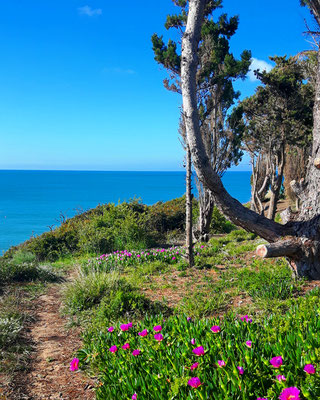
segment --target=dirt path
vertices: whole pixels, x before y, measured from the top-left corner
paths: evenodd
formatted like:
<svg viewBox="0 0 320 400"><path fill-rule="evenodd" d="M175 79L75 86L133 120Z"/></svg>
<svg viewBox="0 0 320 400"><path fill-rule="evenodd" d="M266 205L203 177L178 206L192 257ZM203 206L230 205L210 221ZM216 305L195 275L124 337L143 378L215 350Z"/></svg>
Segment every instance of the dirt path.
<svg viewBox="0 0 320 400"><path fill-rule="evenodd" d="M35 346L35 350L32 355L30 372L25 376L18 377L15 392L9 399L16 400L20 399L33 400L44 399L49 400L69 400L78 399L89 400L95 398L93 390L94 383L78 372L70 372L69 365L74 353L81 345L79 329L74 329L66 330L65 326L66 322L61 316L59 312L61 304L61 285L56 284L50 287L45 294L40 296L36 301L36 309L35 322L30 328L30 338Z"/></svg>

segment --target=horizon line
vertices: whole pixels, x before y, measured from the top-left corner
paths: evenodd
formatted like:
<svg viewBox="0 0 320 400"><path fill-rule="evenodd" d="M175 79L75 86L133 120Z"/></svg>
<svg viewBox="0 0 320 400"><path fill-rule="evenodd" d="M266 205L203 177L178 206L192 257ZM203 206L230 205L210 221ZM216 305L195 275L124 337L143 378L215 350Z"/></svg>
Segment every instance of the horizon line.
<svg viewBox="0 0 320 400"><path fill-rule="evenodd" d="M26 169L6 168L0 168L0 171L20 171L41 172L127 172L163 172L178 172L185 173L185 170L96 170L74 169L76 170L68 169ZM249 170L228 170L224 172L251 172L250 168Z"/></svg>

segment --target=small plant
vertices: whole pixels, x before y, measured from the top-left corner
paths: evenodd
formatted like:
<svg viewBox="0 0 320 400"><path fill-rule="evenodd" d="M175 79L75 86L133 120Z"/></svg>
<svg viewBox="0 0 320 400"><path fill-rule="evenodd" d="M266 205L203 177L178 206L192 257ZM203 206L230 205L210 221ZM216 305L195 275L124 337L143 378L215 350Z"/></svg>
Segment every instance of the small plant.
<svg viewBox="0 0 320 400"><path fill-rule="evenodd" d="M272 315L257 323L248 316L227 315L221 320L216 318L199 320L184 316L175 316L164 319L162 315L147 317L139 323L123 322L104 329L92 330L84 336L84 348L77 353L80 368L89 368L98 376L97 399L117 398L122 399L138 398L158 400L181 399L213 399L254 400L258 398L278 399L281 394L289 392L289 388L296 388L296 393L300 393L299 399L315 399L320 397L320 378L317 372L320 367L320 338L317 333L319 313L314 313L314 307L318 307L320 291L313 292L289 309L285 315Z"/></svg>

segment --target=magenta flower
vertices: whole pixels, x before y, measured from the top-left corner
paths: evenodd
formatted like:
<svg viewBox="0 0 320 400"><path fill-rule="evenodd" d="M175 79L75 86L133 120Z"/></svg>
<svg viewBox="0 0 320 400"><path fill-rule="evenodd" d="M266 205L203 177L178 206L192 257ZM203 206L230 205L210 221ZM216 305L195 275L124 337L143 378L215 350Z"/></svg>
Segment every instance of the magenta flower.
<svg viewBox="0 0 320 400"><path fill-rule="evenodd" d="M221 368L225 367L226 364L225 361L221 360L218 360L218 366Z"/></svg>
<svg viewBox="0 0 320 400"><path fill-rule="evenodd" d="M200 356L204 355L204 348L201 346L200 346L192 350L192 351L195 355Z"/></svg>
<svg viewBox="0 0 320 400"><path fill-rule="evenodd" d="M276 378L279 382L286 381L286 379L284 375L277 375Z"/></svg>
<svg viewBox="0 0 320 400"><path fill-rule="evenodd" d="M278 357L274 357L270 360L270 364L275 368L280 368L283 363L283 360L281 356L276 356Z"/></svg>
<svg viewBox="0 0 320 400"><path fill-rule="evenodd" d="M153 329L155 332L159 332L162 331L162 326L160 325L158 325L153 328Z"/></svg>
<svg viewBox="0 0 320 400"><path fill-rule="evenodd" d="M314 366L311 364L306 364L304 368L304 371L308 374L315 374L316 371Z"/></svg>
<svg viewBox="0 0 320 400"><path fill-rule="evenodd" d="M158 333L154 335L155 340L160 341L164 340L163 339L163 335L159 333Z"/></svg>
<svg viewBox="0 0 320 400"><path fill-rule="evenodd" d="M132 400L137 400L137 393L134 393L132 396Z"/></svg>
<svg viewBox="0 0 320 400"><path fill-rule="evenodd" d="M130 322L126 325L128 325L128 328L132 328L133 325L132 322Z"/></svg>
<svg viewBox="0 0 320 400"><path fill-rule="evenodd" d="M285 389L281 392L281 393L279 397L280 400L300 400L300 395L299 397L300 391L298 388L294 387L290 387Z"/></svg>
<svg viewBox="0 0 320 400"><path fill-rule="evenodd" d="M112 326L108 328L108 332L113 332L114 331L114 327Z"/></svg>
<svg viewBox="0 0 320 400"><path fill-rule="evenodd" d="M191 317L187 317L187 320L188 322L191 321L192 318Z"/></svg>
<svg viewBox="0 0 320 400"><path fill-rule="evenodd" d="M247 316L249 315L246 315L240 318L242 320L240 321L245 321L251 323L252 323L252 319Z"/></svg>
<svg viewBox="0 0 320 400"><path fill-rule="evenodd" d="M172 260L175 260L176 258L177 257L172 257Z"/></svg>
<svg viewBox="0 0 320 400"><path fill-rule="evenodd" d="M78 358L74 358L70 363L70 369L71 371L75 371L79 369L79 360Z"/></svg>
<svg viewBox="0 0 320 400"><path fill-rule="evenodd" d="M111 353L114 353L118 350L116 345L114 345L110 347L109 350Z"/></svg>
<svg viewBox="0 0 320 400"><path fill-rule="evenodd" d="M133 351L132 354L133 356L137 356L140 355L141 351L138 349L137 349Z"/></svg>
<svg viewBox="0 0 320 400"><path fill-rule="evenodd" d="M143 337L147 336L148 332L147 329L145 329L140 332L138 332L138 335Z"/></svg>
<svg viewBox="0 0 320 400"><path fill-rule="evenodd" d="M263 398L259 397L259 398L256 399L258 400L269 400L267 398Z"/></svg>
<svg viewBox="0 0 320 400"><path fill-rule="evenodd" d="M190 368L191 371L195 369L199 366L199 363L197 362L193 364Z"/></svg>
<svg viewBox="0 0 320 400"><path fill-rule="evenodd" d="M219 333L221 330L220 326L213 326L210 328L212 332L217 333Z"/></svg>
<svg viewBox="0 0 320 400"><path fill-rule="evenodd" d="M122 347L122 349L124 349L125 350L130 348L130 344L129 343L125 343Z"/></svg>
<svg viewBox="0 0 320 400"><path fill-rule="evenodd" d="M129 324L121 324L120 327L121 330L124 331L128 331L130 327Z"/></svg>
<svg viewBox="0 0 320 400"><path fill-rule="evenodd" d="M138 253L137 258L140 258L142 256L139 254Z"/></svg>
<svg viewBox="0 0 320 400"><path fill-rule="evenodd" d="M195 338L192 338L190 341L191 344L194 345L195 345Z"/></svg>
<svg viewBox="0 0 320 400"><path fill-rule="evenodd" d="M188 385L194 388L197 388L203 384L201 383L199 378L198 377L194 377L192 378L188 381Z"/></svg>
<svg viewBox="0 0 320 400"><path fill-rule="evenodd" d="M245 343L248 348L252 348L252 341L246 341L246 343Z"/></svg>
<svg viewBox="0 0 320 400"><path fill-rule="evenodd" d="M239 372L240 375L243 375L244 373L244 368L240 366L237 366L237 368Z"/></svg>

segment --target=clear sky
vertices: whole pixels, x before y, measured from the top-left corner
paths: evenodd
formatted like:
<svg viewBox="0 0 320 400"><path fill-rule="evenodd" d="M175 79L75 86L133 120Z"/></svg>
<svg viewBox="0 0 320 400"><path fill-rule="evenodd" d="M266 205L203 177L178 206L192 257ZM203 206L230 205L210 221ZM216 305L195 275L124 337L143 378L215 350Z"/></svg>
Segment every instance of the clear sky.
<svg viewBox="0 0 320 400"><path fill-rule="evenodd" d="M163 89L162 81L166 74L154 60L150 38L154 31L169 37L163 26L167 14L175 12L171 0L124 0L120 1L102 0L57 0L53 1L33 0L2 0L0 16L0 169L60 169L83 170L178 170L182 168L183 153L177 133L181 97ZM264 66L270 55L292 55L311 46L303 35L305 29L304 18L310 19L308 10L299 6L299 0L271 0L262 2L255 0L224 0L223 12L240 17L240 26L231 43L231 49L238 56L243 49L251 49L255 66ZM245 96L252 94L257 84L250 77L237 85ZM246 159L241 168L248 169L248 163Z"/></svg>

